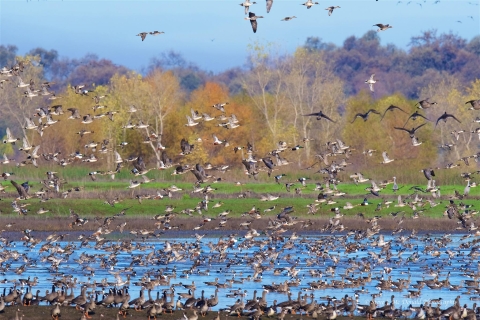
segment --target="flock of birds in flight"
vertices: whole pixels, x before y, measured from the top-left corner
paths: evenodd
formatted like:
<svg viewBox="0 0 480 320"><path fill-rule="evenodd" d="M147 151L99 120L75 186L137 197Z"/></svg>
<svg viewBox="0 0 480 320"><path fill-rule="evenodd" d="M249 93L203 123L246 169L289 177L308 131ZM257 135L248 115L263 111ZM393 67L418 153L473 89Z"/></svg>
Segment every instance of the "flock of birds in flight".
<svg viewBox="0 0 480 320"><path fill-rule="evenodd" d="M460 305L458 297L451 307L441 310L439 300L402 310L395 307L393 296L390 304L380 307L375 302L383 290L408 291L406 298L420 297L422 288L461 290L465 288L450 284L449 279L440 280L433 268L443 268L440 262L429 270L435 279L411 284L409 279L391 280L392 268L384 264L398 254L399 263L421 263L420 253L412 248L411 256L403 261L401 257L410 243L418 239L414 231L410 236L401 236L405 211L391 212L398 226L392 233L395 239L387 242L380 232L379 216L369 219L361 216L367 225L366 230L354 230L345 235L337 233L345 231L340 211L352 209L357 206L347 202L343 208L332 207L335 216L316 230L339 234L338 238L298 243L299 238L294 232L290 238L283 235L287 228L297 225L303 230L312 228L314 222L293 217L294 207L285 207L270 220L264 231L268 239L261 243L254 240L261 235L251 226L254 220L261 219L263 214L275 210L276 206L260 210L255 207L242 215L248 220L231 227L246 230L244 248L235 248L236 234L212 246L209 259L199 251L199 245L165 243L164 247L153 254L131 257L131 263L149 266L189 261L193 264L183 275L202 276L200 269L208 265L207 260L230 261L227 269L217 272L223 276L231 266L244 264L241 249L269 247L268 252L248 259L252 274L242 281L262 282L262 274L284 275L292 278L283 284L262 284L263 296L244 302L245 292L232 290L228 295L238 300L232 305L224 307L221 311L231 315L247 315L254 320L258 320L265 314L269 317L276 315L282 320L288 312L299 312L315 318L321 315L330 320L342 314L352 315L356 312L369 318L380 316L388 318L411 317L418 319L449 318L455 320L475 320L479 310ZM51 314L52 319L59 319L62 305L73 305L81 311L83 319L89 318L97 306L118 307L119 315L125 317L132 306L136 311L145 310L149 319L176 309L193 309L193 315L183 314L183 320L198 320L198 312L203 316L219 303L218 291L229 287L238 280L232 278L230 286L217 281L203 283L215 287L215 296L194 298L195 285L178 284L190 290L175 301L175 288L170 283L176 268L168 274L154 273L134 284L142 288L138 298L131 299L128 287L134 268L119 269L116 263L118 253L143 248L141 244L134 249L130 241L122 241L109 257L81 255L78 261L83 271L95 262L114 272L115 282L101 281L102 291L87 295L88 284L82 284L80 296L73 296L74 280L65 276L41 297L32 293L36 280L15 280L15 287L0 296L0 313L7 304L30 305L44 302L54 305ZM223 210L215 220L205 216L215 188L201 186L205 182L218 180L209 171L214 169L225 173L229 165L179 165L168 156L159 134L149 131L149 124L140 121L126 123L122 128L143 130L147 133L143 142L151 144L161 151L161 160L157 168L148 168L142 156L125 157L120 154L129 142L123 141L113 147L108 139L81 144L89 155L77 151L65 157L60 152L40 153L41 144L33 147L25 136L20 150L27 155L16 166L38 165L39 160L56 162L60 167L79 163L92 164L102 159L97 155L114 155L115 169L90 171L89 176L94 182L101 175L115 176L126 164L132 164L131 173L143 180L131 182L126 188L133 190L153 180L145 175L152 170L174 168L172 175L179 175L191 172L196 179L193 193L203 193L203 199L196 208L182 210L186 214L200 213L203 221L193 229L199 231L214 220L223 229L231 220L227 217L231 210ZM344 171L353 151L340 139L326 143L326 149L315 156L319 159L309 169L319 165L318 173L325 175L322 183L314 183L319 193L317 199L308 206L308 214L316 214L319 204L335 205L334 198L345 194L337 189L339 172ZM302 145L290 146L281 140L273 151L260 158L255 157L255 147L248 142L246 147L234 146L233 151L242 153L242 163L248 176L257 179L260 172L267 172L279 185L286 175L273 173L290 162L282 154L302 150ZM435 199L440 197L439 187L435 183L435 172L431 167L421 171L427 180L427 187L414 186L408 203L398 195L397 204L383 199L376 209L411 206L415 220L422 211L439 204L431 200L422 199L418 193L430 193ZM318 304L312 292L310 304L300 291L298 299L291 299L291 289L300 284L298 274L312 277L335 276L337 266L346 270L341 280L309 281L307 290L356 288L354 295L340 299L324 297L328 304ZM113 121L117 111L96 112L107 107L101 103L106 95L95 95L84 85L76 85L71 88L77 94L93 100L93 112L82 115L77 108L69 107L67 121L78 121L86 126L76 134L81 138L94 132L87 125L104 118ZM26 65L20 61L13 67L0 69L0 87L16 78L14 86L24 91L25 98L45 97L51 101L59 98L50 90L51 82L44 82L38 87L32 79L29 83L22 82L21 75ZM185 127L195 128L201 122L219 121L217 126L231 130L240 126L241 121L232 113L227 116L228 102L216 102L210 107L220 114L214 118L206 112L190 111ZM424 253L435 258L446 255L448 261L466 259L473 263L477 257L475 241L463 243L465 249L472 248L469 256L444 249L451 239L447 236L432 240L428 235L422 242L428 244ZM56 117L64 114L62 105L36 108L34 115L25 119L24 130L36 130L41 138L44 131L58 124ZM445 215L458 221L459 229L469 231L463 240L480 234L473 220L476 213L469 205L452 201L446 206ZM84 237L80 246L88 246L88 241L94 241L98 250L108 249L109 242L103 237L114 230L124 231L126 221L115 227L110 225L125 214L126 209L117 215L105 218L96 231ZM58 271L60 264L68 260L72 247L59 248L55 243L63 237L53 235L42 246L40 253L45 252L50 271ZM175 230L175 207L167 206L165 213L154 216L155 230L132 230L131 234L145 239L161 235L156 230ZM47 178L35 195L43 199L51 192L65 198L82 188L62 189L63 181L56 172L47 172ZM10 180L19 195L12 202L13 211L25 215L28 211L21 201L32 198L30 184ZM370 182L368 194L378 197L381 190L391 183L395 192L401 188L394 179L378 185L358 172L350 176L356 184ZM419 118L431 121L417 110L408 117L403 127L393 128L409 134L413 146L422 145L415 134L428 122L407 129L406 124ZM373 109L357 114L349 122L353 125L359 117L365 123L372 114L379 116L381 121L392 112L409 114L399 106L391 105L381 112ZM136 197L140 203L146 199L161 199L181 190L172 185L152 195L138 193ZM379 295L372 293L370 303L363 305L358 302L358 295L369 293L361 287L378 280ZM465 268L467 275L476 279L472 284L465 279L468 294L478 295L478 271L474 273ZM266 292L286 293L290 298L286 301L267 305ZM255 33L259 17L248 9L255 3L247 0L242 4ZM28 229L23 232L23 240L31 249L42 242ZM80 229L89 221L72 211L70 229ZM184 138L180 141L181 157L195 152L195 145ZM317 256L301 261L288 251L301 248ZM15 259L13 251L3 251L0 269L4 272L13 272L3 262ZM3 143L17 146L19 140L8 127ZM443 121L461 121L454 115L446 112L435 120L435 128ZM336 123L335 118L318 111L305 116ZM462 195L456 192L454 199L464 200L472 186L470 173L464 176L469 181ZM351 255L360 250L369 250L369 259L359 262ZM431 109L438 103L424 99L417 103L419 110ZM373 93L378 80L373 73L365 82ZM149 292L163 285L162 298L152 299ZM229 142L213 135L213 145L229 147ZM348 274L356 271L370 273L369 277L354 279ZM311 269L307 275L307 266L330 264L324 271ZM480 110L480 99L465 102L474 110ZM301 187L294 189L300 195L309 178L298 178ZM397 241L406 246L395 254L390 247ZM275 201L279 197L269 193L261 197L260 201ZM139 32L142 41L149 35L158 35L164 32ZM26 263L15 270L17 276L31 267ZM379 32L392 28L389 24L376 24ZM383 150L382 164L394 162ZM333 253L339 246L345 249L345 257ZM290 266L273 268L280 259ZM317 3L310 0L303 4L308 10ZM298 183L286 182L285 187L287 192ZM13 173L2 172L4 180L13 178ZM133 105L126 110L133 115L139 110ZM467 166L469 157L477 160L479 153L462 159ZM369 149L363 152L368 158L377 151ZM108 205L115 206L119 199L107 200ZM381 278L372 277L372 271L384 274ZM23 296L17 286L29 288ZM5 155L2 164L14 162ZM329 16L339 6L327 8ZM267 0L267 14L274 1ZM365 198L358 206L370 205ZM219 201L211 207L218 208L224 205ZM119 275L128 272L127 282ZM49 212L42 207L37 214ZM339 162L328 158L343 157ZM288 21L297 17L291 16L282 20ZM247 191L238 197L249 197ZM331 253L326 253L325 248L332 248ZM199 243L203 236L196 234ZM312 139L303 138L304 144ZM65 294L70 287L71 295ZM148 290L148 298L143 295Z"/></svg>

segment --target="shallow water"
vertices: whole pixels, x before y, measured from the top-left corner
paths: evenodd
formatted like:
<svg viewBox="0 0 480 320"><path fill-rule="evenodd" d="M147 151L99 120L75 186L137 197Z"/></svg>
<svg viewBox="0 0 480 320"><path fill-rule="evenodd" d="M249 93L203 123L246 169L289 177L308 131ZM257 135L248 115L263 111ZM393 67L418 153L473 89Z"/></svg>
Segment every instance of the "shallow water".
<svg viewBox="0 0 480 320"><path fill-rule="evenodd" d="M262 266L267 266L272 268L261 273L261 282L246 280L241 283L232 283L232 287L219 289L220 302L213 310L223 308L234 303L238 297L226 297L230 290L239 289L247 291L246 299L251 299L255 289L260 297L264 286L294 280L285 269L278 275L274 275L274 269L295 267L300 284L290 288L292 299L296 299L299 291L303 295L313 293L318 303L326 303L326 296L340 298L346 295L353 296L355 291L362 288L330 288L319 290L311 290L308 283L314 281L338 281L345 277L367 277L368 273L355 268L346 276L346 270L352 266L351 262L355 261L360 265L367 261L371 262L372 281L364 285L364 292L360 292L358 302L362 304L368 304L372 298L371 294L380 292L376 287L379 282L376 278L406 279L411 276L410 287L399 292L384 290L381 296L376 299L377 305L381 307L393 294L395 306L405 308L409 305L418 306L426 301L442 297L441 309L452 305L456 296L461 295L461 304L466 303L470 308L473 303L465 289L453 291L448 288L434 289L424 287L420 298L409 298L405 296L417 281L434 279L431 271L439 272L439 281L445 280L450 272L449 280L451 284L458 285L463 280L472 280L471 275L479 272L476 258L468 256L476 245L471 243L474 238L462 239L462 235L454 234L448 237L451 241L439 246L445 234L418 235L402 243L398 243L399 235L393 237L385 234L385 241L391 241L392 259L381 262L372 259L372 253L385 257L381 252L383 247L373 247L368 244L375 238L356 240L352 237L315 234L307 237L306 241L295 240L292 249L281 249L287 241L279 241L269 246L246 246L248 241L237 236L237 242L230 248L226 250L224 259L219 261L217 251L211 252L208 243L217 244L219 238L204 238L198 242L194 237L165 239L143 242L132 242L139 247L129 252L118 252L117 263L112 267L100 268L100 259L113 254L107 248L118 241L106 242L101 249L94 249L95 242L89 242L87 246L79 248L81 242L57 242L53 245L64 248L70 243L77 247L71 255L39 251L45 242L40 243L32 249L28 248L21 242L13 242L2 250L4 256L6 251L16 251L21 255L17 261L10 259L2 263L3 268L7 262L11 264L9 270L4 272L2 277L9 282L0 286L9 289L15 279L39 277L38 284L32 290L41 290L41 296L51 288L55 275L47 258L50 255L56 258L63 257L58 269L59 273L72 276L77 278L77 286L74 290L76 296L80 293L81 283L99 283L104 279L113 284L116 280L112 273L131 266L137 274L131 276L129 291L132 299L138 296L141 287L133 284L138 281L148 272L170 274L176 269L177 278L172 278L170 285L196 283L195 296L199 298L203 289L207 298L214 294L215 287L203 283L218 278L218 283L226 283L229 279L239 280L253 275L252 263L255 255L257 264L261 261L259 257L263 255ZM162 255L166 242L188 244L193 248L197 245L200 250L198 256L166 264L166 257L172 254ZM94 274L83 270L76 261L82 254L95 255L94 262L83 265L95 268ZM132 263L132 259L139 258L152 252L155 249L154 264L144 264ZM267 297L268 305L272 304L273 300L280 302L287 300L286 293L268 292ZM347 253L344 245L339 241L346 238L346 243L365 245L361 250ZM424 252L425 245L434 245L440 253L439 257L432 256L430 252ZM26 269L22 274L14 273L16 269L26 264L22 254L29 259ZM157 292L170 288L166 286L158 286L151 292L154 299ZM312 277L309 270L317 270L322 272L322 277ZM199 261L199 266L191 273L186 273L192 266L194 261ZM274 252L280 252L278 259L271 262L269 256ZM176 293L188 291L181 286L175 286ZM335 274L325 273L329 267L335 267ZM456 254L451 258L446 254L447 249ZM409 259L416 251L419 255L418 259ZM307 259L314 261L313 265L307 266ZM395 254L400 250L405 250L399 257ZM385 268L391 268L390 274L385 273ZM462 248L466 243L470 243L470 248ZM122 280L126 279L126 273L122 273ZM322 245L315 244L316 241L323 241ZM255 238L259 242L266 238ZM404 238L410 234L403 234ZM155 259L164 256L159 260Z"/></svg>

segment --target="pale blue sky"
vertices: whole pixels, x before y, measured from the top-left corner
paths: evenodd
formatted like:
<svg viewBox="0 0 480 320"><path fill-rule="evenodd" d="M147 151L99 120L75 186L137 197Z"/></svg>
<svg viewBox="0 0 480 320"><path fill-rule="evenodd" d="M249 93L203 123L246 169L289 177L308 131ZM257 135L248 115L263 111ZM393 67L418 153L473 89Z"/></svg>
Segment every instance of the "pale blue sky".
<svg viewBox="0 0 480 320"><path fill-rule="evenodd" d="M305 1L275 0L271 12L266 14L265 0L258 0L250 9L257 15L263 15L265 19L259 19L257 33L253 34L249 21L244 20L244 9L239 5L243 0L202 1L198 0L182 1L111 1L103 0L87 1L0 0L0 44L12 44L18 46L20 55L35 47L57 50L62 57L79 58L88 53L95 53L101 58L107 58L118 64L137 70L147 66L151 58L172 49L181 53L186 59L195 63L204 69L218 72L234 66L241 66L245 63L248 45L255 41L276 43L285 52L292 52L310 36L320 37L325 41L341 45L348 36L354 35L359 37L369 30L375 30L374 23L392 24L393 28L380 33L382 44L393 43L405 49L411 37L425 30L438 29L439 33L451 31L468 40L480 34L479 11L479 0L463 1L459 0L441 1L435 5L433 0L408 1L388 0L349 1L341 0L317 0L320 4L308 9L301 5ZM156 37L148 36L143 43L136 33L155 30L166 32ZM332 5L342 6L329 17L325 8ZM280 21L284 17L294 15L298 18L288 22Z"/></svg>

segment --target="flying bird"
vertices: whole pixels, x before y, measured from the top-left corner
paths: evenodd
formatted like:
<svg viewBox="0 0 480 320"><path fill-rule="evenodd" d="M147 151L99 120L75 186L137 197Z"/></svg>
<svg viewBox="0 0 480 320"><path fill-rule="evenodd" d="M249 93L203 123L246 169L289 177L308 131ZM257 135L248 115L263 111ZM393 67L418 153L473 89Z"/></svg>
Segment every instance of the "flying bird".
<svg viewBox="0 0 480 320"><path fill-rule="evenodd" d="M373 109L369 109L366 113L357 113L354 118L352 122L351 120L351 123L354 123L357 118L359 117L363 119L365 121L367 121L368 118L370 113L374 113L379 115L381 114L377 111Z"/></svg>
<svg viewBox="0 0 480 320"><path fill-rule="evenodd" d="M382 31L384 31L390 28L393 28L393 26L388 25L390 24L385 24L385 25L380 23L378 24L376 24L372 26L376 26L378 27L377 32Z"/></svg>
<svg viewBox="0 0 480 320"><path fill-rule="evenodd" d="M471 104L471 108L467 109L470 110L480 110L480 99L478 100L471 100L466 102L465 104L469 104L469 103Z"/></svg>
<svg viewBox="0 0 480 320"><path fill-rule="evenodd" d="M456 121L460 123L462 122L458 120L454 115L450 114L449 114L446 112L445 111L443 115L442 115L437 119L435 127L437 126L439 121L442 120L445 122L446 122L448 118L452 118L456 120Z"/></svg>
<svg viewBox="0 0 480 320"><path fill-rule="evenodd" d="M408 113L406 112L402 109L401 108L394 105L390 105L384 112L382 116L381 121L382 121L388 111L389 111L393 112L396 108L397 109L405 113Z"/></svg>
<svg viewBox="0 0 480 320"><path fill-rule="evenodd" d="M256 16L255 13L251 12L249 12L249 17L244 19L246 20L250 20L250 21L252 28L253 32L256 33L257 29L257 19L259 18L263 18L263 16Z"/></svg>
<svg viewBox="0 0 480 320"><path fill-rule="evenodd" d="M273 4L273 0L266 0L266 9L267 13L269 13Z"/></svg>
<svg viewBox="0 0 480 320"><path fill-rule="evenodd" d="M318 4L319 4L318 2L314 2L311 0L306 0L308 1L302 4L303 5L307 7L307 9L310 9L313 5Z"/></svg>
<svg viewBox="0 0 480 320"><path fill-rule="evenodd" d="M245 14L248 14L249 12L249 8L252 4L256 4L256 2L250 2L249 0L245 0L245 2L244 2L239 5L244 6L245 10Z"/></svg>
<svg viewBox="0 0 480 320"><path fill-rule="evenodd" d="M416 111L416 112L411 115L410 116L407 120L405 124L404 123L404 128L405 126L408 122L410 119L415 120L418 118L416 117L420 117L428 121L431 121L424 116Z"/></svg>
<svg viewBox="0 0 480 320"><path fill-rule="evenodd" d="M369 86L370 91L374 92L374 88L373 85L378 81L380 80L374 80L375 74L372 74L369 79L365 80L365 84L366 82Z"/></svg>
<svg viewBox="0 0 480 320"><path fill-rule="evenodd" d="M290 17L286 17L280 21L289 21L295 18L296 18L296 16L292 16Z"/></svg>
<svg viewBox="0 0 480 320"><path fill-rule="evenodd" d="M394 127L394 129L401 130L408 132L411 138L413 138L415 134L416 131L425 125L427 124L425 123L422 124L415 128L416 127L412 127L412 129L410 130L406 129L402 127Z"/></svg>
<svg viewBox="0 0 480 320"><path fill-rule="evenodd" d="M166 33L162 31L163 32L157 31L152 31L154 32L149 32L149 34L154 36Z"/></svg>
<svg viewBox="0 0 480 320"><path fill-rule="evenodd" d="M331 16L332 12L333 14L334 9L340 8L340 6L331 6L327 8L324 10L328 10L328 16Z"/></svg>
<svg viewBox="0 0 480 320"><path fill-rule="evenodd" d="M425 99L418 102L413 106L415 106L419 105L418 108L421 109L426 109L431 107L436 104L438 103L436 102L430 102L428 97Z"/></svg>
<svg viewBox="0 0 480 320"><path fill-rule="evenodd" d="M304 116L316 116L317 121L318 120L322 120L320 119L324 118L330 121L335 123L336 122L331 119L331 118L326 115L321 111L318 112L309 114L305 114Z"/></svg>
<svg viewBox="0 0 480 320"><path fill-rule="evenodd" d="M142 32L136 35L139 36L140 36L142 41L144 41L148 33L146 32Z"/></svg>

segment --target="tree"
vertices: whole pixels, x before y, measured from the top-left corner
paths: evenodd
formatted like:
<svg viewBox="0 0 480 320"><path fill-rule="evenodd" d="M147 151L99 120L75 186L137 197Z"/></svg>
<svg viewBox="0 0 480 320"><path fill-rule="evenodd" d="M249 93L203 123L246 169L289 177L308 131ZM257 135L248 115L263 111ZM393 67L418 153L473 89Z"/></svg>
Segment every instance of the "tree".
<svg viewBox="0 0 480 320"><path fill-rule="evenodd" d="M298 144L302 138L310 138L314 137L324 143L333 139L334 134L339 134L338 130L344 123L338 113L338 106L344 103L343 88L342 82L335 76L326 63L322 52L310 52L305 49L299 48L295 53L288 61L287 73L284 78L286 96L293 112L292 122L299 136L295 137L294 145ZM336 123L323 119L319 121L314 117L305 115L320 111L320 110L333 119ZM310 144L305 144L307 159L310 157Z"/></svg>
<svg viewBox="0 0 480 320"><path fill-rule="evenodd" d="M16 53L18 49L17 47L13 45L9 45L5 46L6 45L0 45L0 67L5 67L3 66L9 67L13 65L15 61L16 57Z"/></svg>
<svg viewBox="0 0 480 320"><path fill-rule="evenodd" d="M269 129L271 136L270 140L272 144L276 144L279 134L282 129L284 112L286 108L286 101L282 79L286 72L285 65L280 57L273 55L274 49L270 43L266 48L257 43L250 47L250 53L249 57L250 67L250 71L246 74L242 80L243 88L255 106L260 112L267 128Z"/></svg>
<svg viewBox="0 0 480 320"><path fill-rule="evenodd" d="M156 158L157 166L160 166L161 152L162 150L158 148L158 144L162 142L165 125L165 120L169 113L179 107L183 100L183 92L180 87L178 79L169 71L165 72L155 69L145 79L134 73L127 75L118 75L111 79L111 89L112 97L110 98L113 104L126 115L122 120L125 124L133 121L135 124L141 121L149 126L141 131L145 130L144 140ZM127 112L130 105L134 105L139 110L133 114ZM128 128L121 131L116 130L117 134L123 133L123 137L127 136ZM154 139L150 137L159 137Z"/></svg>

